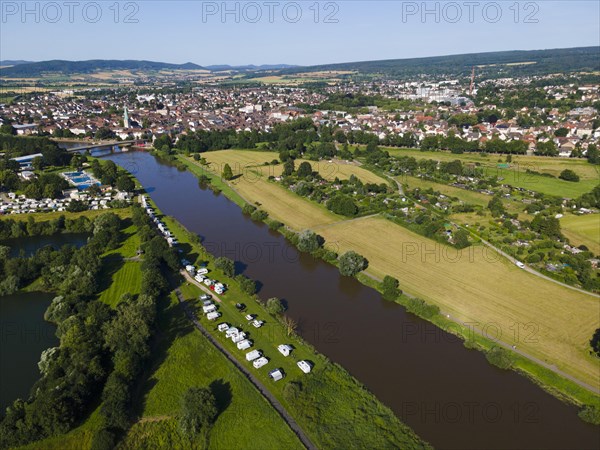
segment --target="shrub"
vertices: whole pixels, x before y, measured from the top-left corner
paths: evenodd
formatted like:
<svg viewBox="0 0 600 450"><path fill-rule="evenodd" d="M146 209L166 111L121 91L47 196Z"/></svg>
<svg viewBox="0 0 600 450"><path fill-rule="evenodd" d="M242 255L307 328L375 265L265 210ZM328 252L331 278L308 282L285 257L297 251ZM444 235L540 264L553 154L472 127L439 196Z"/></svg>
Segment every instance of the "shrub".
<svg viewBox="0 0 600 450"><path fill-rule="evenodd" d="M494 347L486 352L486 359L492 364L502 369L510 369L514 362L514 358L513 354L506 350L500 347Z"/></svg>
<svg viewBox="0 0 600 450"><path fill-rule="evenodd" d="M574 182L578 182L580 181L580 177L573 170L569 169L565 169L560 173L559 178L564 180L567 181Z"/></svg>
<svg viewBox="0 0 600 450"><path fill-rule="evenodd" d="M235 274L235 265L234 261L226 257L219 257L214 260L215 267L223 271L224 274L229 277L233 277Z"/></svg>
<svg viewBox="0 0 600 450"><path fill-rule="evenodd" d="M266 307L269 312L270 313L274 315L282 314L285 310L286 309L284 305L280 299L275 297L271 298L269 298L266 303Z"/></svg>
<svg viewBox="0 0 600 450"><path fill-rule="evenodd" d="M242 209L242 212L245 214L250 215L255 211L258 209L254 206L250 204L245 204Z"/></svg>
<svg viewBox="0 0 600 450"><path fill-rule="evenodd" d="M181 407L180 418L180 426L182 430L188 437L192 438L198 434L201 430L207 430L214 422L218 414L217 404L214 395L210 389L205 388L191 387L184 394Z"/></svg>
<svg viewBox="0 0 600 450"><path fill-rule="evenodd" d="M418 298L409 298L407 304L407 310L412 313L424 318L429 319L435 316L440 313L439 307L435 305L431 305L427 303L423 300Z"/></svg>
<svg viewBox="0 0 600 450"><path fill-rule="evenodd" d="M401 292L399 289L399 281L395 278L386 275L384 278L382 283L383 297L388 300L395 300Z"/></svg>
<svg viewBox="0 0 600 450"><path fill-rule="evenodd" d="M263 221L267 219L268 217L268 213L262 210L258 209L251 214L251 219L257 221Z"/></svg>
<svg viewBox="0 0 600 450"><path fill-rule="evenodd" d="M579 411L578 416L586 422L596 425L600 425L600 407L594 406L586 405Z"/></svg>
<svg viewBox="0 0 600 450"><path fill-rule="evenodd" d="M348 276L352 276L367 268L368 266L368 260L361 255L353 251L348 251L342 255L339 259L339 270L342 275Z"/></svg>

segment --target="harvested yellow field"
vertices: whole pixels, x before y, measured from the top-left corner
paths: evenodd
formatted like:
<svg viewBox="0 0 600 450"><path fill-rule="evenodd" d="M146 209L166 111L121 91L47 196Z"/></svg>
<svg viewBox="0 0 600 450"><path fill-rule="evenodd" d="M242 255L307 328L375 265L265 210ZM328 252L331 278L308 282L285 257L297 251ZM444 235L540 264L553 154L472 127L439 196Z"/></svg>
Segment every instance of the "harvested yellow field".
<svg viewBox="0 0 600 450"><path fill-rule="evenodd" d="M275 166L265 164L278 159L278 152L273 152L242 150L223 150L214 152L207 152L202 155L210 164L212 170L216 173L221 173L225 164L229 164L234 174L238 175L254 177L258 175L265 179L271 176L279 176L283 170L282 163ZM335 159L330 161L308 161L311 165L314 171L318 171L324 179L332 180L337 177L340 179L347 179L353 174L365 183L387 183L385 179L355 164ZM300 163L308 160L298 159L295 163L297 168Z"/></svg>
<svg viewBox="0 0 600 450"><path fill-rule="evenodd" d="M440 307L443 312L462 322L470 323L487 333L557 367L592 385L600 383L599 363L589 355L589 341L600 324L600 302L598 298L563 287L526 272L482 246L471 247L460 252L422 237L382 218L373 217L330 225L318 231L339 253L353 249L369 260L369 273L380 278L388 274L398 278L402 289Z"/></svg>

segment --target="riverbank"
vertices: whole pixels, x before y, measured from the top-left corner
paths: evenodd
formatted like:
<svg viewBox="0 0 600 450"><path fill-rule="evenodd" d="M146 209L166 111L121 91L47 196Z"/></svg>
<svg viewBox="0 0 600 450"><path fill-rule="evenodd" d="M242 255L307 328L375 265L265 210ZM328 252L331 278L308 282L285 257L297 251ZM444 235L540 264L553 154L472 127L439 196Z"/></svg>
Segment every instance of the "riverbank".
<svg viewBox="0 0 600 450"><path fill-rule="evenodd" d="M258 330L247 324L242 326L254 342L253 348L262 349L269 358L268 368L282 367L287 375L284 381L276 383L269 378L265 369L258 371L242 357L237 360L256 376L291 414L318 448L349 448L354 446L384 448L390 447L409 448L427 448L425 444L385 406L370 392L339 365L333 363L294 333L290 334L281 320L269 314L257 297L244 293L236 281L232 280L214 266L214 257L203 248L198 237L187 230L174 219L167 216L163 220L179 242L179 246L193 263L207 263L211 276L228 284L228 292L221 297L218 310L223 314L218 322L224 321L236 326L245 319L235 306L239 301L247 306L247 311L256 314L267 323ZM181 289L187 301L201 313L198 297L205 291L191 284L184 284ZM236 355L240 353L232 343L216 330L216 323L205 322L205 326L214 338ZM311 360L315 365L310 374L304 376L295 363L299 359ZM293 357L284 358L275 348L283 342L294 345ZM375 427L373 422L374 417L379 418ZM360 415L356 416L356 411L363 411Z"/></svg>
<svg viewBox="0 0 600 450"><path fill-rule="evenodd" d="M579 406L596 404L599 400L597 395L574 382L559 375L554 371L548 368L542 366L514 352L510 352L514 357L513 368L532 379L553 395L565 401L568 401ZM499 344L483 335L474 328L468 328L461 324L465 322L477 322L481 324L495 323L495 318L473 320L473 316L465 316L460 314L460 312L452 308L450 303L441 309L447 310L453 320L440 319L440 323L447 330L461 336L470 345L475 342L477 348L487 352ZM221 179L218 174L212 174L204 168L184 157L180 157L181 161L187 166L192 168L191 171L197 176L204 175L212 179L218 178L220 183L219 190L225 195L233 200L239 206L243 206L240 201L241 194L237 190L241 182L228 184ZM422 286L426 286L430 288L444 287L433 280L428 280L424 283L418 282L427 271L423 273L421 261L416 261L413 267L419 271L415 279L415 283L409 284L407 288L406 280L399 276L401 287L416 295ZM383 256L390 253L389 248L390 240L385 237L390 235L387 232L377 235L387 242L386 249L377 254L366 254L359 250L359 253L363 253L369 260L373 268L384 267L377 262L379 256ZM550 336L557 331L553 327L549 327L547 334L545 329L540 330L544 332L538 336L538 340L535 344L529 346L543 358L543 353L539 353L541 345L556 341L548 340L547 336ZM532 318L527 319L515 317L514 322L525 325L530 322L539 323L541 318L535 314ZM515 345L527 351L527 342L524 341L523 336L518 337L508 344L511 346ZM516 267L511 267L498 264L498 268L505 267L511 273L509 278L514 276L521 277L525 275L520 273ZM365 244L367 246L370 234L363 230L358 237L353 235L354 238L359 238L360 242L366 239ZM556 296L556 292L544 295L545 301L562 300ZM333 236L330 231L326 238L327 240L336 242L340 245L340 236L337 235ZM275 215L266 221L268 222L272 219L280 220L287 225L290 225L286 217ZM506 324L501 326L506 335L511 335L510 325ZM485 277L487 279L499 281L504 284L504 276L500 277L496 274L493 278ZM271 212L269 203L261 202L261 207L267 211ZM581 347L590 339L587 334L581 338ZM375 272L377 278L381 278L387 273L385 271ZM546 311L553 314L552 308L541 308L538 312ZM370 286L380 290L379 283L371 283ZM495 298L501 288L494 288L493 295ZM467 264L465 270L469 270L473 269L474 264ZM593 320L595 316L594 314L586 314L587 319ZM450 264L446 266L450 269L458 268L456 264ZM558 355L571 354L571 350L566 352L558 352ZM446 292L439 298L451 298ZM440 264L434 264L437 273L439 272ZM582 355L575 358L583 358L586 360L590 357ZM463 297L464 291L461 287L463 294L457 293L459 299ZM556 348L552 345L554 353L560 346L558 343ZM353 248L351 243L348 248L342 244L343 249ZM285 236L288 231L284 229L280 229ZM431 274L439 280L440 274ZM437 323L431 318L425 318L433 323ZM407 305L407 301L401 298L400 301ZM319 234L328 234L325 230L323 232L319 230ZM293 231L299 231L296 227L292 226ZM355 242L355 239L351 239L347 242ZM500 308L503 303L500 300L499 304ZM413 240L420 239L417 235ZM553 360L549 365L556 364ZM368 271L372 274L374 269ZM544 339L540 345L540 339ZM362 277L358 278L364 282ZM580 354L578 353L571 356Z"/></svg>

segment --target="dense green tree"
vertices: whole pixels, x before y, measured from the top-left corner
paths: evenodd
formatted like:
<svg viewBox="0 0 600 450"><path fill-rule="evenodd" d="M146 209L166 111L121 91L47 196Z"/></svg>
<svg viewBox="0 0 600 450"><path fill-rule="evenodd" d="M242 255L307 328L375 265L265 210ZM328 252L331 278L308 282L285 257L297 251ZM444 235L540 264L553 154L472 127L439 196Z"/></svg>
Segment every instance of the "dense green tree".
<svg viewBox="0 0 600 450"><path fill-rule="evenodd" d="M179 421L182 431L191 439L198 435L202 431L207 432L214 422L218 414L218 410L215 397L211 390L207 388L191 387L184 393L181 406Z"/></svg>
<svg viewBox="0 0 600 450"><path fill-rule="evenodd" d="M305 230L299 234L298 239L298 250L305 252L312 253L316 251L321 248L324 243L324 239L322 237L310 230Z"/></svg>
<svg viewBox="0 0 600 450"><path fill-rule="evenodd" d="M309 162L305 161L299 165L297 172L297 176L300 178L305 178L311 175L312 175L312 167Z"/></svg>
<svg viewBox="0 0 600 450"><path fill-rule="evenodd" d="M119 191L126 192L133 192L135 189L135 184L133 180L126 174L122 174L120 175L119 175L116 181L116 187Z"/></svg>
<svg viewBox="0 0 600 450"><path fill-rule="evenodd" d="M275 297L273 297L268 299L266 303L266 307L269 312L270 313L274 315L282 314L285 310L286 309L284 305L280 299Z"/></svg>
<svg viewBox="0 0 600 450"><path fill-rule="evenodd" d="M396 278L386 275L384 278L382 283L383 297L388 300L395 300L401 293L399 286L399 282Z"/></svg>
<svg viewBox="0 0 600 450"><path fill-rule="evenodd" d="M347 195L342 194L338 194L328 200L326 204L327 208L335 213L346 216L351 217L357 215L358 209L352 198Z"/></svg>
<svg viewBox="0 0 600 450"><path fill-rule="evenodd" d="M233 173L231 168L229 164L226 163L224 166L222 173L222 177L226 180L231 180L233 177Z"/></svg>
<svg viewBox="0 0 600 450"><path fill-rule="evenodd" d="M579 182L580 178L578 174L572 170L570 169L565 169L560 173L559 178L561 179L572 182Z"/></svg>
<svg viewBox="0 0 600 450"><path fill-rule="evenodd" d="M353 251L349 251L341 255L339 259L339 270L342 275L348 276L352 276L364 270L368 267L368 262L366 258L359 254Z"/></svg>
<svg viewBox="0 0 600 450"><path fill-rule="evenodd" d="M232 278L235 274L235 265L234 261L226 257L219 257L214 260L215 267L221 270L227 276Z"/></svg>

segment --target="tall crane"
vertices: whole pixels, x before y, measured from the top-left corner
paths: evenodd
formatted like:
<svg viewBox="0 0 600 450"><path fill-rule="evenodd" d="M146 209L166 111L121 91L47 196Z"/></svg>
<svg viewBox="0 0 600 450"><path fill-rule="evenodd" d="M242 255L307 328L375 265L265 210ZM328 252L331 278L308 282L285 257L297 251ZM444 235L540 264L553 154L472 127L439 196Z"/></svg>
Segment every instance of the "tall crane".
<svg viewBox="0 0 600 450"><path fill-rule="evenodd" d="M473 65L472 70L471 79L469 91L469 94L472 98L474 88L475 80L475 68Z"/></svg>

